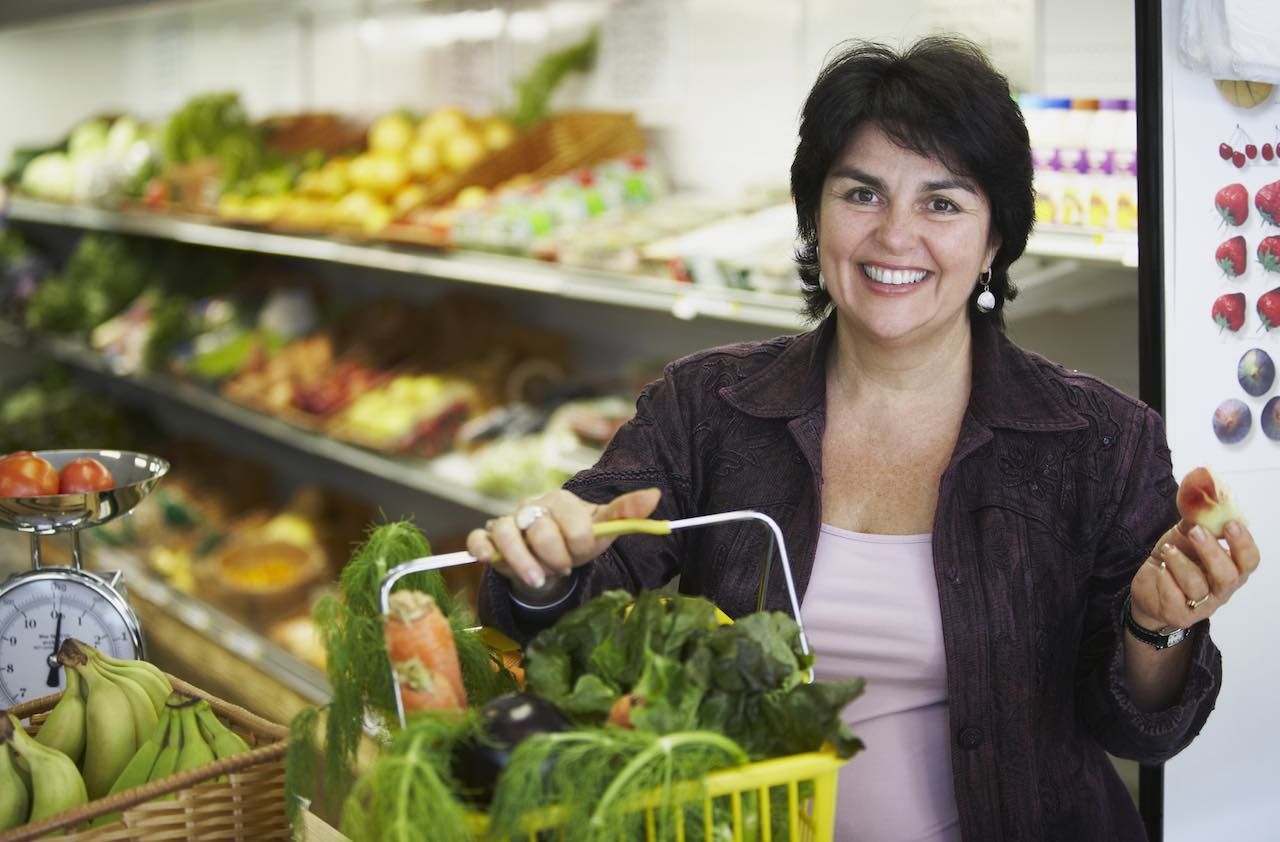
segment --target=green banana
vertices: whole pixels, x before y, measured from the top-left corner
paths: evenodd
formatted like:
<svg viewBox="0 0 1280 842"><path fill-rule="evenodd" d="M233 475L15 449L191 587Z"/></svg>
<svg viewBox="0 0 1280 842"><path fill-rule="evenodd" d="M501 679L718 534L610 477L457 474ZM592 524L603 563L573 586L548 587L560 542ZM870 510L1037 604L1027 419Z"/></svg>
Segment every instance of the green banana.
<svg viewBox="0 0 1280 842"><path fill-rule="evenodd" d="M89 657L83 646L72 638L63 643L58 656L60 662L66 667L79 670L86 687L86 743L83 763L84 783L91 798L99 798L107 792L136 752L139 741L130 700L124 690L89 664ZM150 731L142 734L142 739L146 738Z"/></svg>
<svg viewBox="0 0 1280 842"><path fill-rule="evenodd" d="M30 794L26 785L18 773L10 745L6 743L0 743L0 833L26 823L30 807Z"/></svg>
<svg viewBox="0 0 1280 842"><path fill-rule="evenodd" d="M250 747L239 735L232 731L221 722L205 700L201 700L196 706L195 715L204 739L212 749L215 757L219 759L250 751Z"/></svg>
<svg viewBox="0 0 1280 842"><path fill-rule="evenodd" d="M134 680L145 690L157 714L162 713L167 699L173 689L168 677L150 662L140 660L117 659L96 650L92 656L105 671L113 676L122 675Z"/></svg>
<svg viewBox="0 0 1280 842"><path fill-rule="evenodd" d="M77 670L66 668L64 672L66 685L61 697L41 726L35 738L41 744L59 750L78 764L82 761L86 742L85 717L85 702L80 677Z"/></svg>
<svg viewBox="0 0 1280 842"><path fill-rule="evenodd" d="M0 742L7 743L25 762L31 775L31 808L27 821L34 822L87 803L86 786L74 762L60 751L40 744L27 734L15 716L0 717Z"/></svg>
<svg viewBox="0 0 1280 842"><path fill-rule="evenodd" d="M139 748L113 784L107 794L109 795L147 783L152 769L167 740L173 716L167 710L158 721L156 727L148 738Z"/></svg>
<svg viewBox="0 0 1280 842"><path fill-rule="evenodd" d="M185 771L211 763L216 759L214 752L201 733L196 717L195 704L180 708L179 714L182 722L182 747L177 758L176 771Z"/></svg>
<svg viewBox="0 0 1280 842"><path fill-rule="evenodd" d="M149 783L151 771L165 743L173 718L167 709L160 716L156 727L148 738L139 748L108 791L107 796ZM91 826L101 826L114 823L120 818L120 812L115 812L98 817L91 821Z"/></svg>
<svg viewBox="0 0 1280 842"><path fill-rule="evenodd" d="M135 737L139 744L155 730L158 719L158 714L150 697L139 683L125 675L109 673L105 670L91 657L86 668L98 672L100 676L113 683L122 690L127 698L134 725Z"/></svg>
<svg viewBox="0 0 1280 842"><path fill-rule="evenodd" d="M172 711L168 717L168 727L164 744L147 776L148 783L157 781L169 776L175 772L178 755L181 749L182 742L181 738L182 730L180 717ZM160 800L175 798L174 793L160 797Z"/></svg>

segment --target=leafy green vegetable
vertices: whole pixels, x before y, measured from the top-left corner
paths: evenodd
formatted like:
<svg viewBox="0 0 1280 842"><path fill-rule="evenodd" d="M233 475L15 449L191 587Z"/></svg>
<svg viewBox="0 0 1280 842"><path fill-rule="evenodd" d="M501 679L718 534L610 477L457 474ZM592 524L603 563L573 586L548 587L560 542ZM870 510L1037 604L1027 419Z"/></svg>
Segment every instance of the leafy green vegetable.
<svg viewBox="0 0 1280 842"><path fill-rule="evenodd" d="M391 569L408 561L432 554L428 541L410 521L400 521L374 527L338 577L341 598L325 597L316 604L312 614L323 636L328 655L327 670L332 693L325 721L324 755L327 790L336 791L353 762L369 713L391 728L396 720L394 688L386 647L379 599L382 580ZM393 590L416 590L431 595L446 614L453 629L463 678L471 703L477 705L515 688L515 680L477 636L465 630L475 623L463 604L449 593L438 570L408 575L398 581ZM319 721L311 715L300 724L314 729ZM294 779L307 780L304 769Z"/></svg>
<svg viewBox="0 0 1280 842"><path fill-rule="evenodd" d="M466 828L465 809L455 796L448 765L454 742L479 735L481 728L479 717L472 710L463 714L431 712L415 717L395 738L378 759L359 779L344 805L342 831L351 838L376 842L470 842L473 838Z"/></svg>
<svg viewBox="0 0 1280 842"><path fill-rule="evenodd" d="M813 659L801 651L799 629L794 620L780 612L758 612L730 625L717 625L713 605L705 599L646 592L637 597L629 614L625 610L633 598L624 591L609 591L579 608L533 639L526 650L526 688L552 702L583 724L601 724L620 695L631 694L637 701L630 714L633 727L662 734L703 728L727 734L756 759L816 750L826 741L842 757L849 757L863 745L840 719L840 711L863 691L861 679L822 684L805 684Z"/></svg>
<svg viewBox="0 0 1280 842"><path fill-rule="evenodd" d="M594 28L581 42L549 54L542 58L530 74L516 84L516 103L511 115L512 121L521 129L527 128L546 116L551 96L562 80L571 72L584 72L590 70L594 65L598 49L599 32Z"/></svg>
<svg viewBox="0 0 1280 842"><path fill-rule="evenodd" d="M614 728L588 728L573 732L531 735L516 748L498 785L490 811L490 838L518 839L541 828L554 827L563 842L595 842L645 838L645 811L633 809L637 797L656 792L661 798L652 813L657 839L675 839L675 825L683 823L687 840L703 838L701 781L713 771L747 763L746 753L730 739L714 732L698 731L665 735Z"/></svg>

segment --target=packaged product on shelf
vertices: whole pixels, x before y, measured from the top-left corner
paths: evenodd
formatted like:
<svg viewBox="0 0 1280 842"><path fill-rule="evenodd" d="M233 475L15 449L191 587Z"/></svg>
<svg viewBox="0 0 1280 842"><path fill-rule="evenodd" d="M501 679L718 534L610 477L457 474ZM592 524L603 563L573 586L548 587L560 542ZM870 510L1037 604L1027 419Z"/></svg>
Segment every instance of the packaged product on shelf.
<svg viewBox="0 0 1280 842"><path fill-rule="evenodd" d="M1088 224L1088 162L1087 145L1091 127L1097 111L1098 100L1086 98L1073 98L1064 122L1061 143L1058 150L1059 170L1064 176L1060 223L1079 227Z"/></svg>
<svg viewBox="0 0 1280 842"><path fill-rule="evenodd" d="M795 213L793 205L777 204L732 215L685 233L650 243L642 249L645 262L679 266L682 274L696 285L710 287L760 289L791 292L800 288L799 276L793 271L777 272L794 254Z"/></svg>
<svg viewBox="0 0 1280 842"><path fill-rule="evenodd" d="M1071 100L1024 93L1019 99L1024 111L1031 143L1034 174L1036 222L1056 224L1063 222L1063 208L1065 177L1060 149L1064 143L1064 131Z"/></svg>

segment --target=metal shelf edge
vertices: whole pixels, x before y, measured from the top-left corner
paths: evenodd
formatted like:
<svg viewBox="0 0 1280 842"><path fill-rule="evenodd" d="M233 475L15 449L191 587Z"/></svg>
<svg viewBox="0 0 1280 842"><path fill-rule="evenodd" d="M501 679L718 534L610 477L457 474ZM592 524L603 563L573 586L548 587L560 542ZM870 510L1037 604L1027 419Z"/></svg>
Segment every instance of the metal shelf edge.
<svg viewBox="0 0 1280 842"><path fill-rule="evenodd" d="M500 515L510 511L516 502L484 495L441 476L429 460L399 461L340 442L322 435L299 429L283 421L241 406L191 384L172 378L156 375L122 374L113 371L101 357L71 341L52 337L40 337L40 349L59 361L96 374L114 377L163 400L175 402L249 430L305 453L356 469L415 491L422 492L485 514ZM21 348L30 337L23 329L6 324L0 326L0 341Z"/></svg>
<svg viewBox="0 0 1280 842"><path fill-rule="evenodd" d="M14 220L168 239L190 244L332 262L347 265L563 297L571 299L671 313L674 317L686 320L701 317L798 330L806 326L799 311L801 303L797 295L726 290L549 263L527 258L477 252L438 254L410 250L388 244L366 245L314 237L252 230L167 216L44 202L14 196L8 214Z"/></svg>

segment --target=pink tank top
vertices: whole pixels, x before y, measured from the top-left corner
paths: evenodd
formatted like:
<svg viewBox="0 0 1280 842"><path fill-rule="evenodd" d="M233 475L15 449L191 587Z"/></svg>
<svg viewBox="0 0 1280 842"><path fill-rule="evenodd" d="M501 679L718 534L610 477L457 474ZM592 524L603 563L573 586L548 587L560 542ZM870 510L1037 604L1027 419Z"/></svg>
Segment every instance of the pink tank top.
<svg viewBox="0 0 1280 842"><path fill-rule="evenodd" d="M823 524L818 542L815 562L802 607L805 628L816 657L816 677L822 681L864 676L867 691L845 709L844 718L867 746L840 770L835 840L849 842L959 842L960 834L952 778L945 657L930 535L876 535L851 532Z"/></svg>

